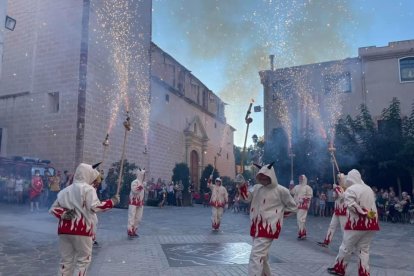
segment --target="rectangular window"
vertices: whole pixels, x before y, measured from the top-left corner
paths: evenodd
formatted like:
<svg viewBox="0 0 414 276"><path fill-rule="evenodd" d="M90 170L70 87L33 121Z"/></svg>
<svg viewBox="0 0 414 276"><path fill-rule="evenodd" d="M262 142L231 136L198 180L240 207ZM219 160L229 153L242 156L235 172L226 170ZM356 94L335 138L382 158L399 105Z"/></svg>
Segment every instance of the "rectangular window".
<svg viewBox="0 0 414 276"><path fill-rule="evenodd" d="M50 92L52 93L48 93L48 105L49 113L58 113L59 111L59 92Z"/></svg>
<svg viewBox="0 0 414 276"><path fill-rule="evenodd" d="M400 77L400 81L403 82L413 82L414 80L414 57L407 57L405 58L401 58L399 61Z"/></svg>
<svg viewBox="0 0 414 276"><path fill-rule="evenodd" d="M167 95L166 93L165 98L166 103L170 103L169 102L170 99L168 93Z"/></svg>
<svg viewBox="0 0 414 276"><path fill-rule="evenodd" d="M325 94L338 93L351 93L351 76L350 72L345 72L340 74L326 75L324 81L325 90Z"/></svg>

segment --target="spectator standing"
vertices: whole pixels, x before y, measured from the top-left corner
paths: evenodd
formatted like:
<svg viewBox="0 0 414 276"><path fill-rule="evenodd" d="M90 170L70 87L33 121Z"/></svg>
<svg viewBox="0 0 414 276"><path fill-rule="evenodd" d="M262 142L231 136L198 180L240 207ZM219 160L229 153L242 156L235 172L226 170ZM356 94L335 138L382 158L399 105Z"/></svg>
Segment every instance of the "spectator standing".
<svg viewBox="0 0 414 276"><path fill-rule="evenodd" d="M334 196L334 192L331 184L328 184L327 190L326 193L327 198L326 205L326 209L327 215L328 217L332 216L334 208L335 201Z"/></svg>
<svg viewBox="0 0 414 276"><path fill-rule="evenodd" d="M7 199L9 203L12 203L14 201L15 183L16 180L13 174L12 174L7 181Z"/></svg>
<svg viewBox="0 0 414 276"><path fill-rule="evenodd" d="M48 180L49 189L49 193L48 206L51 206L53 203L57 198L57 194L59 193L60 189L61 176L61 172L57 170L57 174L53 176L50 176Z"/></svg>
<svg viewBox="0 0 414 276"><path fill-rule="evenodd" d="M180 202L180 206L183 207L182 193L184 189L184 187L181 181L179 181L178 184L176 184L174 188L175 190L176 201L176 205L179 206L179 202Z"/></svg>
<svg viewBox="0 0 414 276"><path fill-rule="evenodd" d="M16 200L18 204L24 203L23 202L23 197L24 181L19 174L18 174L15 182L15 186Z"/></svg>
<svg viewBox="0 0 414 276"><path fill-rule="evenodd" d="M322 191L319 197L319 216L321 217L325 217L326 202L327 198L326 194Z"/></svg>
<svg viewBox="0 0 414 276"><path fill-rule="evenodd" d="M31 211L32 213L34 210L34 205L36 205L36 210L39 211L39 203L44 187L43 181L39 171L37 170L36 169L35 174L32 178L31 185L29 190L29 194Z"/></svg>

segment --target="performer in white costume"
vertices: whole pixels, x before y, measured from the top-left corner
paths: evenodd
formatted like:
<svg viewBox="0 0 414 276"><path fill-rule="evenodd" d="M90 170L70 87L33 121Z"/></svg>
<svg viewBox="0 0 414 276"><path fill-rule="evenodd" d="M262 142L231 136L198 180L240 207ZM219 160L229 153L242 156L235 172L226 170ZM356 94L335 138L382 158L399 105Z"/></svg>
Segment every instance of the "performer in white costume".
<svg viewBox="0 0 414 276"><path fill-rule="evenodd" d="M340 173L337 177L338 179L339 185L334 184L334 194L335 202L334 213L331 220L327 233L323 242L318 242L318 245L325 247L328 247L333 237L335 232L338 225L340 225L341 232L343 232L345 227L346 219L346 212L347 208L346 208L344 196L345 186L345 175Z"/></svg>
<svg viewBox="0 0 414 276"><path fill-rule="evenodd" d="M359 255L359 267L358 272L359 276L369 276L369 251L371 242L376 230L379 231L378 216L375 201L375 196L373 190L362 181L360 173L354 169L349 172L346 178L345 204L347 205L347 219L344 230L343 240L336 258L334 266L328 269L328 273L342 276L346 274L346 268L352 253L356 250L355 253Z"/></svg>
<svg viewBox="0 0 414 276"><path fill-rule="evenodd" d="M59 219L58 229L59 243L61 258L59 271L59 275L68 276L79 275L83 276L86 275L88 267L91 261L93 237L95 233L98 220L96 214L98 212L110 209L115 205L119 203L119 195L114 196L112 199L100 202L96 194L94 186L100 179L100 173L90 165L82 163L77 168L74 175L73 184L67 187L58 193L56 201L53 204L49 212Z"/></svg>
<svg viewBox="0 0 414 276"><path fill-rule="evenodd" d="M219 230L220 225L222 216L224 211L224 208L227 207L228 201L228 194L226 188L222 186L222 181L219 177L215 179L215 184L212 184L212 180L213 176L211 175L208 181L207 185L209 189L210 189L212 193L211 194L210 204L212 208L212 215L211 219L212 223L212 229L215 230Z"/></svg>
<svg viewBox="0 0 414 276"><path fill-rule="evenodd" d="M247 183L242 184L240 188L240 193L242 201L251 203L250 216L251 223L250 234L253 238L253 244L249 261L248 276L254 276L271 275L270 267L268 261L268 252L273 240L278 239L283 223L283 218L291 213L297 211L297 206L288 189L278 184L276 176L272 164L261 166L255 165L260 169L256 176L256 180L259 184L254 185L252 193L248 191Z"/></svg>
<svg viewBox="0 0 414 276"><path fill-rule="evenodd" d="M297 216L298 232L298 239L302 240L305 239L307 234L305 225L308 211L311 201L313 195L313 191L311 187L307 183L307 179L305 175L301 175L299 178L299 184L294 187L291 191L298 208Z"/></svg>
<svg viewBox="0 0 414 276"><path fill-rule="evenodd" d="M130 238L138 237L137 230L139 224L142 218L144 205L145 185L145 169L142 170L139 168L136 173L136 178L131 184L131 189L129 197L128 216L128 226L127 233Z"/></svg>

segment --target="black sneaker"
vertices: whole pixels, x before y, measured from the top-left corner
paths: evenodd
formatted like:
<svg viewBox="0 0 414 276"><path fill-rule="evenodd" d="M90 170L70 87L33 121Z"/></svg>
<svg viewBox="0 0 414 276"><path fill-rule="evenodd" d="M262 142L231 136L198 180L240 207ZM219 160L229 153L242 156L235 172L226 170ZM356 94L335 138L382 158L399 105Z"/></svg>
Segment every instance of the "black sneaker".
<svg viewBox="0 0 414 276"><path fill-rule="evenodd" d="M323 242L317 242L318 245L322 247L328 248L329 245Z"/></svg>
<svg viewBox="0 0 414 276"><path fill-rule="evenodd" d="M345 274L337 272L335 269L336 268L331 267L333 268L327 268L328 273L334 275L345 276Z"/></svg>
<svg viewBox="0 0 414 276"><path fill-rule="evenodd" d="M94 242L93 240L93 247L100 247L99 243L95 240Z"/></svg>

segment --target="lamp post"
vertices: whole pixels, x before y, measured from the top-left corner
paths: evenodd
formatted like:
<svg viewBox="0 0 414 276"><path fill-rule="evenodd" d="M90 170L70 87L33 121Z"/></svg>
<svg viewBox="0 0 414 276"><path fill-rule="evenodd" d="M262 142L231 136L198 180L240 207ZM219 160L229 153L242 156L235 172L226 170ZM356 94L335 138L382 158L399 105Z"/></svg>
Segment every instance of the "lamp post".
<svg viewBox="0 0 414 276"><path fill-rule="evenodd" d="M125 155L125 151L127 136L127 134L132 128L129 115L129 113L127 110L127 117L125 121L124 120L123 125L125 129L123 146L121 159L120 170L118 179L117 192L116 194L119 195L120 191L123 173L123 168Z"/></svg>
<svg viewBox="0 0 414 276"><path fill-rule="evenodd" d="M254 101L252 100L249 105L247 112L246 111L245 121L247 125L245 136L244 144L241 159L241 174L243 174L244 170L244 162L246 146L248 133L250 123L252 123L253 119L250 117L251 111L252 106Z"/></svg>

